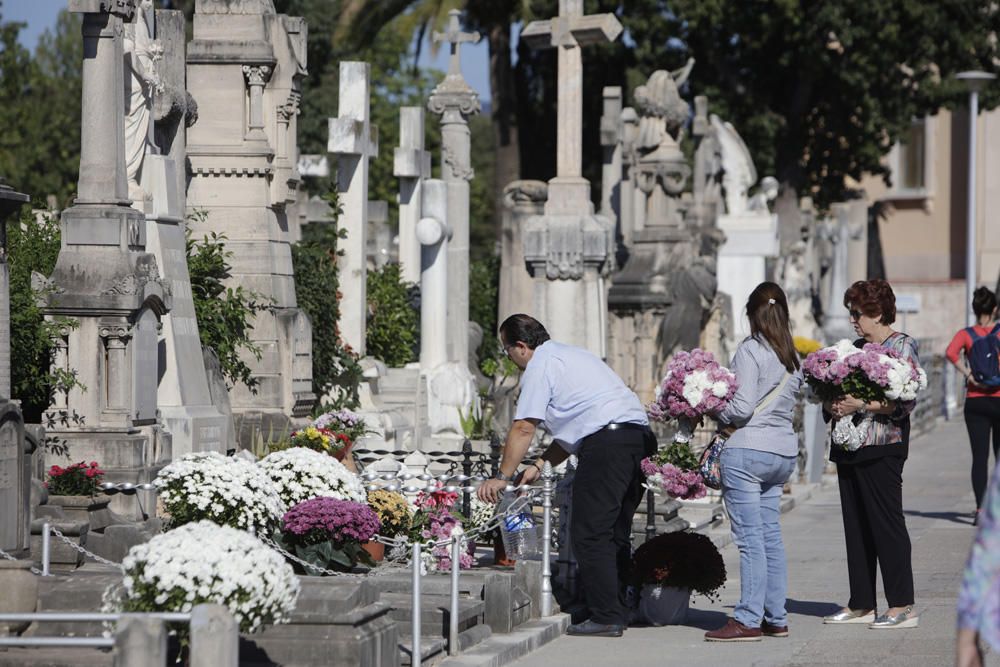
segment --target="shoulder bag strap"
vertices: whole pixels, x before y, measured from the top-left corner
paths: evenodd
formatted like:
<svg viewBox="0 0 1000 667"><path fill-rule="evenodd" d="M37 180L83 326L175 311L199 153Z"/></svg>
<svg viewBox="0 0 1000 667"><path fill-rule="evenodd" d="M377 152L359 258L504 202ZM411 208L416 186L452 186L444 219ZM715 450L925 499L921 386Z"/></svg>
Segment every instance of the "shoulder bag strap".
<svg viewBox="0 0 1000 667"><path fill-rule="evenodd" d="M792 375L786 371L781 381L758 405L755 409L753 415L756 416L775 399L778 397Z"/></svg>

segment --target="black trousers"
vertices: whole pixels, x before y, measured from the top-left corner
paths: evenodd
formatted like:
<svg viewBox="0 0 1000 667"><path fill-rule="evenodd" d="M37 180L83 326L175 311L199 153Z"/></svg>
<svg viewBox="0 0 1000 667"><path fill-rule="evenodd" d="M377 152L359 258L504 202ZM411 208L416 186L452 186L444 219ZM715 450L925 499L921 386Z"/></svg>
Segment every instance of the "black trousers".
<svg viewBox="0 0 1000 667"><path fill-rule="evenodd" d="M876 609L876 562L879 565L889 608L913 605L914 595L910 539L906 528L902 505L902 472L905 459L897 456L885 456L851 464L838 463L838 478L846 542L850 592L849 609Z"/></svg>
<svg viewBox="0 0 1000 667"><path fill-rule="evenodd" d="M972 456L971 478L977 509L981 507L985 496L990 468L989 461L990 435L992 431L992 447L995 461L1000 461L1000 397L976 397L966 399L965 403L964 414L970 441Z"/></svg>
<svg viewBox="0 0 1000 667"><path fill-rule="evenodd" d="M572 545L578 564L581 587L593 621L603 624L627 624L624 587L630 571L631 559L630 536L632 519L644 492L640 461L656 451L656 439L651 431L632 430L598 431L584 439L578 452L578 465L573 483L572 514L570 533Z"/></svg>

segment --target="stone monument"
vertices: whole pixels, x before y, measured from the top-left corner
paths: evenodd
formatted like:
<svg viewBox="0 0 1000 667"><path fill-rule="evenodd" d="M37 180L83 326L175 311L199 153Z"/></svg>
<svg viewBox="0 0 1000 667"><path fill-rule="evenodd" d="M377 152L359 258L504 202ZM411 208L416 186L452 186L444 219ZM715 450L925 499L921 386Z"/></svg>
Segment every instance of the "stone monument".
<svg viewBox="0 0 1000 667"><path fill-rule="evenodd" d="M645 402L651 399L662 374L662 367L676 349L690 349L702 343L701 337L716 293L714 257L718 233L713 224L713 203L705 200L702 186L708 178L706 160L695 160L700 169L694 173L679 146L691 110L678 91L689 76L694 61L690 61L682 68L673 72L659 70L633 92L638 110L626 109L621 112L617 135L622 144L624 173L621 177L619 210L622 268L614 275L608 301L611 312L608 362ZM691 123L697 155L711 151L712 138L702 108ZM611 140L611 115L606 113L605 132ZM685 193L689 180L693 180L691 193Z"/></svg>
<svg viewBox="0 0 1000 667"><path fill-rule="evenodd" d="M368 180L369 160L378 156L378 128L370 124L370 66L363 62L341 62L339 72L339 117L328 119L328 151L337 156L337 184L341 209L340 226L346 230L346 238L342 240L343 255L340 261L340 283L343 296L340 307L340 334L346 345L360 356L365 356L367 309L366 268L368 205Z"/></svg>
<svg viewBox="0 0 1000 667"><path fill-rule="evenodd" d="M164 423L171 434L174 458L193 451L226 451L232 424L212 402L202 351L186 257L185 188L176 176L184 170L185 129L195 122L194 108L187 95L184 55L185 23L182 11L158 10L153 21L148 13L136 13L136 34L150 32L164 57L147 65L145 72L159 85L146 96L155 123L149 126L156 131L154 140L144 139L145 155L139 156L149 250L154 256L171 291L174 307L163 318L159 349L160 371L157 403Z"/></svg>
<svg viewBox="0 0 1000 667"><path fill-rule="evenodd" d="M416 227L421 215L422 207L422 181L431 176L431 154L425 150L424 110L420 107L401 107L400 112L400 144L394 151L394 165L393 174L400 180L398 200L399 206L399 258L403 280L414 283L420 283L420 262L421 248L416 236Z"/></svg>
<svg viewBox="0 0 1000 667"><path fill-rule="evenodd" d="M464 435L461 420L473 404L476 393L475 381L466 364L449 358L447 347L447 320L445 316L452 287L449 281L448 263L451 258L448 247L454 234L447 221L450 210L450 186L442 180L429 179L424 182L423 212L416 229L417 238L421 245L421 330L420 373L427 400L427 427L429 436L462 439Z"/></svg>
<svg viewBox="0 0 1000 667"><path fill-rule="evenodd" d="M718 227L726 236L726 242L720 247L717 269L719 290L729 295L731 302L731 320L730 343L737 343L750 334L750 327L745 312L745 305L752 290L760 283L768 279L767 261L779 256L778 216L770 211L769 204L778 194L778 181L769 175L760 181L758 193L751 197L748 192L757 184L757 172L748 148L734 127L712 113L711 123L720 147L722 172L721 183L724 195L725 213L718 218Z"/></svg>
<svg viewBox="0 0 1000 667"><path fill-rule="evenodd" d="M29 201L29 196L11 189L0 178L0 509L0 550L14 557L26 555L29 545L31 478L30 454L24 432L23 418L18 403L11 400L10 329L10 314L9 273L6 231L7 219Z"/></svg>
<svg viewBox="0 0 1000 667"><path fill-rule="evenodd" d="M534 279L534 311L555 339L585 348L602 357L606 356L607 320L607 289L605 279L612 260L612 221L594 214L589 182L582 176L582 122L583 88L581 47L590 44L612 42L622 32L622 26L614 14L584 15L583 0L559 0L559 15L549 20L533 21L522 30L521 37L531 48L556 48L558 61L557 84L558 101L557 120L557 175L548 182L548 195L543 215L529 218L524 231L524 256Z"/></svg>
<svg viewBox="0 0 1000 667"><path fill-rule="evenodd" d="M503 194L503 211L501 219L501 262L498 289L498 323L513 314L522 313L540 317L534 310L534 281L525 264L524 251L524 227L530 217L543 215L548 189L546 182L530 180L519 180L506 185Z"/></svg>
<svg viewBox="0 0 1000 667"><path fill-rule="evenodd" d="M448 244L448 274L447 343L449 360L467 365L469 360L469 222L470 182L474 175L471 165L471 136L467 119L481 110L478 95L463 78L460 65L460 48L463 43L477 43L480 38L479 32L469 33L460 30L460 10L449 11L448 29L443 33L434 32L434 42L449 42L451 54L448 74L432 92L428 101L428 107L431 112L441 116L441 174L448 187L448 223L453 235Z"/></svg>
<svg viewBox="0 0 1000 667"><path fill-rule="evenodd" d="M288 420L308 416L315 401L311 384L311 324L297 305L288 232L288 205L294 201L297 178L296 118L305 66L306 27L302 19L276 14L271 0L197 0L194 18L194 38L188 46L187 88L198 103L199 122L188 130L187 151L190 167L187 210L205 214L190 223L196 239L210 232L225 234L225 248L231 252L231 283L251 290L270 302L269 308L256 314L251 337L260 350L260 359L248 358L256 384L255 393L240 384L231 390L232 407L241 425L239 440L244 446L261 437L280 437L290 426Z"/></svg>
<svg viewBox="0 0 1000 667"><path fill-rule="evenodd" d="M147 483L170 458L170 441L161 428L157 409L158 333L161 318L169 309L169 291L161 280L156 258L146 251L147 228L143 214L130 206L125 153L123 56L123 23L134 19L135 1L70 0L70 11L82 13L84 50L80 173L76 201L61 216L62 246L49 285L45 314L50 320L66 323L55 343L55 369L76 374L82 385L57 394L47 414L51 433L66 443L66 461L97 460L106 471L108 481ZM136 507L116 495L112 506L123 514L134 514ZM152 506L151 496L143 504Z"/></svg>

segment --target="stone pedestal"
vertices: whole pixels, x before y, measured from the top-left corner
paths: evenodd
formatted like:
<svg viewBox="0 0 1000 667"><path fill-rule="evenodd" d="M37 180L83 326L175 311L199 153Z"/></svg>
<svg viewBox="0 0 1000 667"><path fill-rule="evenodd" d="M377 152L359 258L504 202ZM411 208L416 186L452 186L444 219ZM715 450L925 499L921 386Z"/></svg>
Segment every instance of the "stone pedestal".
<svg viewBox="0 0 1000 667"><path fill-rule="evenodd" d="M307 416L314 402L311 384L311 325L297 305L288 235L287 206L295 200L294 187L298 182L296 128L300 82L305 73L305 26L301 19L276 14L270 0L231 3L220 0L200 0L194 18L194 40L188 44L188 88L198 103L198 123L191 128L187 136L190 177L187 206L189 212L204 211L204 218L190 223L195 239L214 231L226 236L226 247L231 253L231 284L253 291L272 301L272 307L257 314L251 336L261 351L261 358L247 360L258 383L254 394L240 384L231 391L233 412L239 415L256 414L273 426L276 434L288 428L288 419Z"/></svg>
<svg viewBox="0 0 1000 667"><path fill-rule="evenodd" d="M719 249L717 265L718 290L731 296L732 320L731 342L737 343L750 334L749 322L746 316L745 308L749 295L758 284L768 279L767 270L767 260L779 256L778 217L764 210L756 214L748 213L736 216L728 215L720 216L717 225L726 236L726 241Z"/></svg>
<svg viewBox="0 0 1000 667"><path fill-rule="evenodd" d="M135 8L130 0L109 4L84 0L73 0L69 9L83 13L84 58L80 177L76 202L61 215L62 247L49 282L50 290L44 312L51 321L66 322L55 342L54 368L76 375L82 385L56 395L46 417L53 425L49 433L66 444L65 458L49 456L49 464L96 459L107 472L108 482L149 482L170 457L169 437L162 432L157 413L158 327L170 306L169 289L163 285L155 257L145 250L147 233L144 215L129 206L125 161L123 119L124 99L122 21L131 19ZM117 499L115 508L123 514L136 512Z"/></svg>
<svg viewBox="0 0 1000 667"><path fill-rule="evenodd" d="M522 180L508 184L504 189L503 202L504 206L501 221L501 261L499 283L498 322L502 321L511 315L521 313L540 318L539 314L534 312L533 279L526 266L524 256L524 229L529 218L543 214L548 192L548 185L544 181Z"/></svg>

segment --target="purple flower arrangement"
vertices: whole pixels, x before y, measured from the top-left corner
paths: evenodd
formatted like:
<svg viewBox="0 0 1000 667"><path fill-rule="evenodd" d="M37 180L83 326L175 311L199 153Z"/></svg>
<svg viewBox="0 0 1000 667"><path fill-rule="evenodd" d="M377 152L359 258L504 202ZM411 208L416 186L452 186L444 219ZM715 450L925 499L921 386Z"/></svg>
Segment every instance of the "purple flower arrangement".
<svg viewBox="0 0 1000 667"><path fill-rule="evenodd" d="M736 392L738 385L735 374L718 363L710 352L696 348L690 352L678 351L668 364L666 375L656 391L656 398L648 409L650 416L658 421L666 421L671 418L685 418L696 420L707 414L719 412L726 406Z"/></svg>
<svg viewBox="0 0 1000 667"><path fill-rule="evenodd" d="M662 492L673 498L685 500L702 498L708 493L698 466L698 461L686 443L673 443L652 457L643 458L640 465L641 469L646 478L645 487L655 493Z"/></svg>
<svg viewBox="0 0 1000 667"><path fill-rule="evenodd" d="M282 526L285 533L292 535L308 543L315 543L329 540L338 544L349 542L364 543L376 535L380 529L380 522L378 516L367 504L327 497L317 497L299 503L286 512L282 519Z"/></svg>
<svg viewBox="0 0 1000 667"><path fill-rule="evenodd" d="M926 386L926 374L910 359L904 357L896 350L869 343L858 349L850 341L842 340L836 344L809 354L803 362L803 370L808 383L821 400L831 400L845 394L866 401L890 399L912 400L921 389Z"/></svg>

